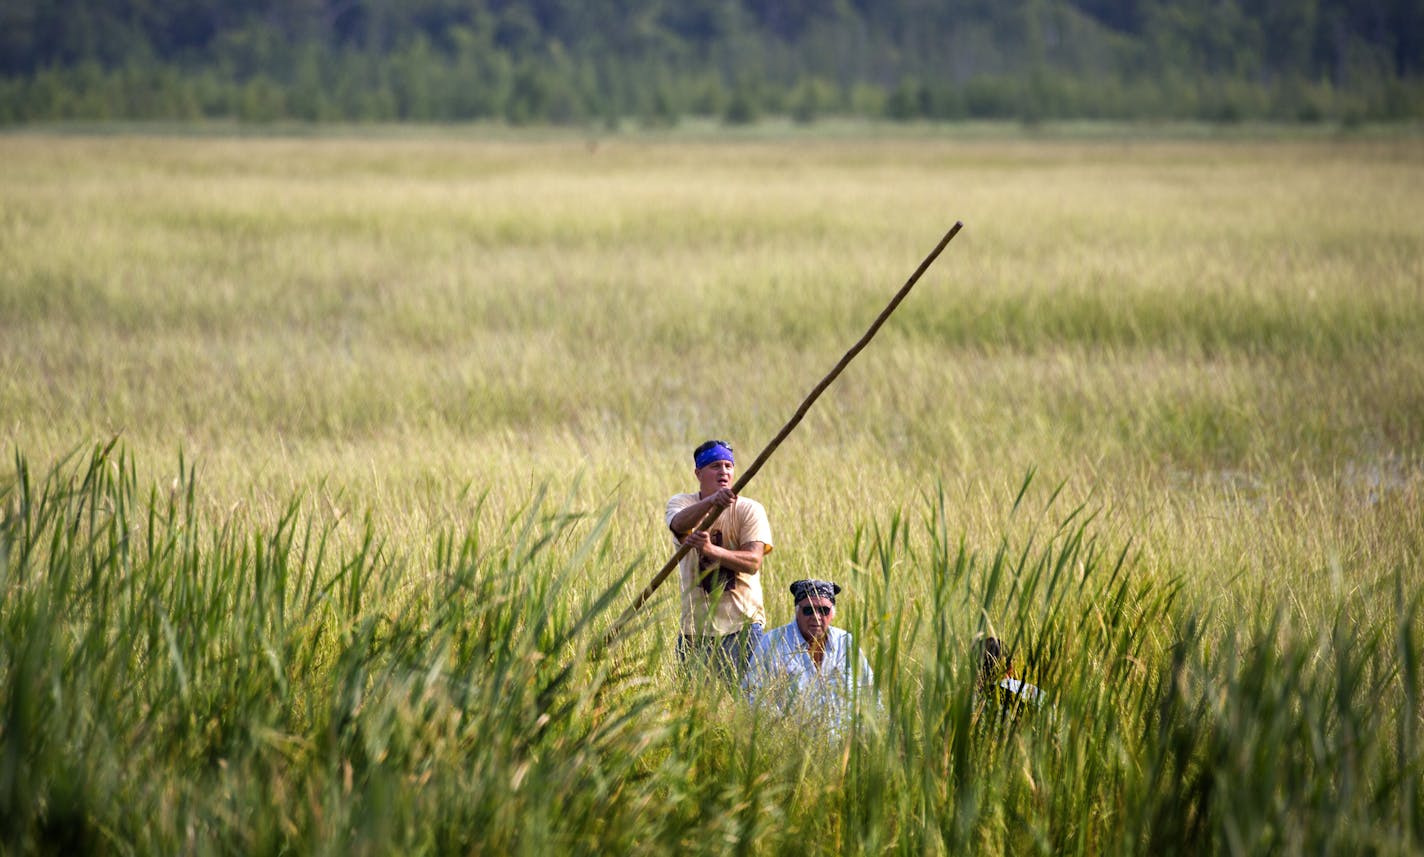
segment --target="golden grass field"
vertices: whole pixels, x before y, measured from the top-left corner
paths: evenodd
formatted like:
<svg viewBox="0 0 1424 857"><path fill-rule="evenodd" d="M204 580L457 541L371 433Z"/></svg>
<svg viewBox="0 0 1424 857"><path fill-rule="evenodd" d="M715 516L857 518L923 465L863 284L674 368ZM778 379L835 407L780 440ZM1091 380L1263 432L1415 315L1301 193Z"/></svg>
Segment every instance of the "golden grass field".
<svg viewBox="0 0 1424 857"><path fill-rule="evenodd" d="M13 751L48 778L38 798L0 782L0 806L30 820L11 848L52 846L45 815L69 804L116 851L398 848L407 853L591 848L1023 853L1418 847L1424 804L1409 783L1419 773L1418 586L1424 581L1424 137L925 129L824 134L348 129L316 134L16 131L0 136L0 439L13 459L5 472L43 474L66 454L117 440L150 509L192 488L197 511L169 513L147 541L200 550L183 528L201 519L212 570L174 585L173 612L141 616L134 595L112 595L92 572L76 608L48 595L24 562L70 556L61 579L84 569L127 568L115 592L147 592L155 605L187 565L124 566L142 514L120 513L110 551L86 561L64 516L3 580L7 709L55 725L44 746L87 746L88 769L60 750ZM767 505L777 545L763 569L771 625L788 621L787 582L813 575L843 582L842 624L858 630L883 681L885 736L784 756L741 739L741 715L707 708L672 676L674 578L621 654L624 673L653 673L649 697L576 660L588 691L559 729L543 733L542 617L558 626L630 570L620 609L673 548L661 516L668 496L694 487L689 451L716 436L734 444L744 465L773 437L939 239L958 220L966 226L876 338L826 394L745 492ZM952 715L970 678L959 656L987 628L1050 653L1031 676L1048 682L1062 717L1012 740L979 744ZM377 539L381 594L351 591L297 628L263 558L280 555L293 502L346 550ZM585 516L583 536L556 535L549 591L542 582L486 583L495 619L450 583L450 534L478 527L481 556L509 576L544 570L515 529L544 509ZM53 634L58 667L108 690L72 710L46 698L39 662L24 659ZM468 634L404 671L406 630L444 640L448 627L510 635L512 656L467 652ZM48 622L53 615L111 616L143 665L110 664L99 633ZM32 504L22 476L1 478L10 542L28 552ZM1032 563L1061 559L1080 588L1066 603ZM474 705L436 675L487 675L490 700ZM270 814L248 812L257 795L296 795ZM142 757L156 772L151 786L122 773ZM124 726L95 739L92 725L122 709ZM366 682L369 705L336 689Z"/></svg>
<svg viewBox="0 0 1424 857"><path fill-rule="evenodd" d="M771 578L843 574L849 533L944 486L957 529L993 533L1025 472L1110 511L1156 575L1182 575L1213 593L1230 580L1248 597L1326 599L1324 581L1353 589L1420 560L1424 383L1424 143L1415 138L1374 140L985 139L944 134L882 139L487 136L444 133L309 138L8 135L1 139L0 423L6 449L40 463L117 434L154 479L174 473L179 452L198 465L212 503L265 513L299 487L409 533L467 514L460 492L485 493L496 520L544 482L592 507L615 502L618 562L663 557L662 500L691 483L688 450L704 437L728 437L749 462L956 219L967 226L872 345L821 401L747 492L769 504L779 545Z"/></svg>

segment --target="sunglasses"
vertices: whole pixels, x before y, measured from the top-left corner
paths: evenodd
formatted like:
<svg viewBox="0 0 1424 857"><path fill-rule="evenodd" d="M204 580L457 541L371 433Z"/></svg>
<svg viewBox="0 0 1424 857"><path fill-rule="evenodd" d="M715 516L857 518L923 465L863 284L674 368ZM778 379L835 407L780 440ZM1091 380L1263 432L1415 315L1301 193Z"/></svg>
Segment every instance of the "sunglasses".
<svg viewBox="0 0 1424 857"><path fill-rule="evenodd" d="M808 617L813 615L828 616L831 612L833 608L831 606L815 605L805 605L800 608L802 615Z"/></svg>

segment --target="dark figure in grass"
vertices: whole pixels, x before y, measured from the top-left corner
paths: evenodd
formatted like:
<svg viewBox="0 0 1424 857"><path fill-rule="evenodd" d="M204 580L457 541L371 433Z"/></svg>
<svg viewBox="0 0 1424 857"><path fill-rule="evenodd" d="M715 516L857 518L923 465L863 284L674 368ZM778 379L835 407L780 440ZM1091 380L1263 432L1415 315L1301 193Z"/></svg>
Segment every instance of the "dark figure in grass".
<svg viewBox="0 0 1424 857"><path fill-rule="evenodd" d="M1011 715L1023 710L1036 707L1042 703L1044 694L1038 687L1023 681L1015 676L1011 654L1006 651L998 638L990 636L983 639L979 654L979 670L977 691L981 700L991 704L998 712Z"/></svg>
<svg viewBox="0 0 1424 857"><path fill-rule="evenodd" d="M761 641L765 618L760 572L764 556L772 550L771 528L765 509L759 502L732 493L735 459L731 446L724 441L708 440L693 451L694 475L698 483L698 492L673 495L666 505L666 521L675 540L692 548L680 562L681 616L677 650L680 661L709 664L730 681L739 681L744 674L750 657ZM693 532L697 525L713 509L723 510L708 530Z"/></svg>

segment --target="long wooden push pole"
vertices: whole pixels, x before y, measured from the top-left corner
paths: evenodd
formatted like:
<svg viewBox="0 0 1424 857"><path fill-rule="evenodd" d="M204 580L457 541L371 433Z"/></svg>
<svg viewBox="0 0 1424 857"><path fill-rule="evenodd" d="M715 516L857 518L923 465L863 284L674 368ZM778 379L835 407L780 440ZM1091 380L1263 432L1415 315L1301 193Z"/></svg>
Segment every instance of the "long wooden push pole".
<svg viewBox="0 0 1424 857"><path fill-rule="evenodd" d="M847 366L866 346L926 271L963 227L962 221L957 221L918 267L870 326L863 336L850 348L835 366L810 392L790 419L731 487L734 494L739 494L776 450L802 420L812 405ZM648 600L691 548L684 543L641 591L636 599L616 620L602 640L605 647L615 642L625 625ZM723 510L714 507L708 511L693 531L708 530Z"/></svg>

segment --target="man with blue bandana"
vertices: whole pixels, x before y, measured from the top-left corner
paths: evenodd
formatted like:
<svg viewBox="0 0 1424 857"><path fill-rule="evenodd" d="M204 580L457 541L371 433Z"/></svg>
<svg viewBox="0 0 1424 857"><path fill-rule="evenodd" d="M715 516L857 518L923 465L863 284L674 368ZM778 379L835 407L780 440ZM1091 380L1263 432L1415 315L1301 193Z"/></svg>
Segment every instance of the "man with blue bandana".
<svg viewBox="0 0 1424 857"><path fill-rule="evenodd" d="M732 493L735 459L730 445L723 441L709 440L694 449L693 460L698 492L674 495L666 505L666 521L676 542L692 547L680 562L681 618L677 650L680 661L709 663L727 679L740 679L761 638L765 617L760 571L764 557L772 550L771 528L765 509L759 502ZM706 531L693 531L712 509L722 510L712 525Z"/></svg>
<svg viewBox="0 0 1424 857"><path fill-rule="evenodd" d="M806 728L823 730L832 735L841 735L850 726L856 704L874 699L872 669L848 632L834 627L835 601L842 587L830 581L810 579L797 581L789 586L796 606L794 621L766 632L743 683L753 704L771 706L783 715L795 718Z"/></svg>

